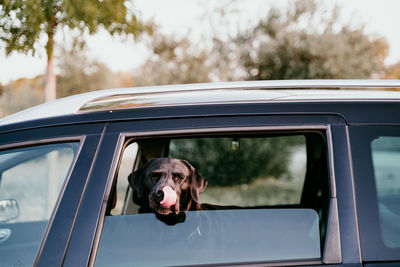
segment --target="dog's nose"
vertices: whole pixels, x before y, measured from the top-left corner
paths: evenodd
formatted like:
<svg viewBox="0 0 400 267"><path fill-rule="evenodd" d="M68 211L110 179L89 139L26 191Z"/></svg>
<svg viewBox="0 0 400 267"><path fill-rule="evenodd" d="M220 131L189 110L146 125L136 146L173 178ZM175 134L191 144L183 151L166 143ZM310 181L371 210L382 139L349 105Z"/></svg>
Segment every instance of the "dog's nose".
<svg viewBox="0 0 400 267"><path fill-rule="evenodd" d="M163 190L159 190L153 194L154 199L157 203L158 202L162 201L164 197L164 193Z"/></svg>

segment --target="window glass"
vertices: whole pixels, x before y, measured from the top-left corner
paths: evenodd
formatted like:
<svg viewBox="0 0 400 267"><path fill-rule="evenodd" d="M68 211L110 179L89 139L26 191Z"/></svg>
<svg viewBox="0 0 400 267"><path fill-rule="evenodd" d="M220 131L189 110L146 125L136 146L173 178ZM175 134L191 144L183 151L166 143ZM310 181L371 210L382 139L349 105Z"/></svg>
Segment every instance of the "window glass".
<svg viewBox="0 0 400 267"><path fill-rule="evenodd" d="M134 170L134 165L138 151L138 147L137 143L132 143L127 146L122 157L118 173L116 186L112 193L113 193L111 200L112 202L110 215L120 215L127 212L128 206L123 206L126 202L128 196L129 188L128 180L126 179L130 173Z"/></svg>
<svg viewBox="0 0 400 267"><path fill-rule="evenodd" d="M35 259L37 251L41 242L48 222L77 150L79 143L62 143L28 147L4 151L0 151L0 253L1 263L6 266L21 265L32 265Z"/></svg>
<svg viewBox="0 0 400 267"><path fill-rule="evenodd" d="M248 262L260 261L297 260L309 259L316 260L320 258L320 245L318 227L318 217L315 211L310 209L293 209L249 210L240 210L186 211L186 222L170 226L158 220L151 214L112 216L106 217L103 228L100 246L97 255L96 266L169 266Z"/></svg>
<svg viewBox="0 0 400 267"><path fill-rule="evenodd" d="M372 155L375 178L375 182L377 191L379 215L381 223L382 238L385 245L391 248L400 248L400 163L400 137L396 137L382 136L372 141L371 146Z"/></svg>
<svg viewBox="0 0 400 267"><path fill-rule="evenodd" d="M285 136L283 137L257 138L211 138L179 139L171 140L169 155L174 158L183 158L187 160L200 171L207 179L208 183L207 190L200 195L201 202L212 203L222 205L233 205L246 206L299 204L306 171L306 148L304 136Z"/></svg>
<svg viewBox="0 0 400 267"><path fill-rule="evenodd" d="M121 157L120 165L109 200L95 263L96 266L171 266L204 264L288 261L299 260L320 261L328 213L329 195L326 142L323 133L310 132L305 134L275 133L260 135L251 134L216 136L149 138L137 139L126 147ZM115 203L124 200L124 206L117 211Z"/></svg>

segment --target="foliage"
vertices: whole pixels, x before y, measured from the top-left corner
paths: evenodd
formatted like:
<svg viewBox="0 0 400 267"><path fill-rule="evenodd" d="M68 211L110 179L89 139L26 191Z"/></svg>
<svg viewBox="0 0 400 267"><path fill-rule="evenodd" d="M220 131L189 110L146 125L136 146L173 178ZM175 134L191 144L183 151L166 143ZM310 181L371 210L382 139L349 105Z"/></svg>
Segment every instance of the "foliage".
<svg viewBox="0 0 400 267"><path fill-rule="evenodd" d="M152 28L151 24L145 24L141 22L133 11L129 6L130 2L125 0L50 0L0 0L0 42L4 44L7 56L14 51L35 54L44 44L47 56L46 83L45 93L47 101L52 100L56 97L56 81L53 69L53 59L55 42L54 37L57 32L68 29L75 34L76 32L74 48L84 46L84 38L85 34L93 34L103 29L112 35L129 36L137 37L141 33L145 31L151 32Z"/></svg>
<svg viewBox="0 0 400 267"><path fill-rule="evenodd" d="M0 40L4 42L6 53L9 54L13 51L32 53L37 52L41 47L42 42L46 41L46 50L48 56L53 53L53 47L52 38L56 32L66 27L72 30L76 30L83 35L85 33L94 34L101 28L113 35L131 35L136 36L146 30L151 30L150 26L142 23L132 11L128 7L128 2L125 0L87 0L83 1L77 0L32 0L28 1L22 0L1 0L0 5ZM85 40L81 39L80 44Z"/></svg>
<svg viewBox="0 0 400 267"><path fill-rule="evenodd" d="M260 177L288 178L289 173L288 166L292 149L299 144L304 144L304 137L300 136L257 138L243 138L237 139L238 147L235 146L236 139L228 138L208 138L186 139L179 139L171 141L170 151L169 155L172 157L186 159L197 169L204 175L211 185L225 186L229 186L233 184L246 184Z"/></svg>
<svg viewBox="0 0 400 267"><path fill-rule="evenodd" d="M90 91L105 89L109 88L118 87L118 80L115 74L104 64L96 60L89 59L86 54L81 51L68 51L64 48L59 60L58 67L60 71L57 77L57 94L62 97Z"/></svg>
<svg viewBox="0 0 400 267"><path fill-rule="evenodd" d="M213 23L220 21L218 25L224 29L215 30L214 35L203 38L201 42L193 43L189 34L180 39L155 32L150 46L153 54L135 74L135 83L139 85L150 85L238 80L303 79L325 79L370 78L383 77L385 70L384 61L387 55L388 47L386 40L378 36L368 35L363 28L341 22L340 17L341 10L337 7L330 11L325 9L321 1L312 1L299 0L292 2L285 8L272 7L266 11L265 17L252 27L232 34L220 34L229 31L231 24L224 22L223 15L229 19L240 15L240 11L231 6L239 3L234 1L231 5L227 5L225 1L206 21ZM210 25L211 33L215 25ZM233 16L229 16L228 12L232 12Z"/></svg>
<svg viewBox="0 0 400 267"><path fill-rule="evenodd" d="M375 75L381 75L385 69L384 62L388 49L388 43L382 38L375 38L366 34L362 28L355 29L349 25L340 25L338 22L340 11L338 7L331 12L326 11L314 1L298 0L284 11L277 8L271 8L264 19L259 22L257 26L239 35L234 41L241 51L241 64L246 71L250 80L271 79L306 79L317 78L324 79L369 78Z"/></svg>
<svg viewBox="0 0 400 267"><path fill-rule="evenodd" d="M400 63L399 63L389 66L386 72L385 77L387 79L400 79Z"/></svg>
<svg viewBox="0 0 400 267"><path fill-rule="evenodd" d="M57 77L57 94L61 97L97 90L118 87L124 87L133 86L133 80L130 74L124 73L114 73L104 64L96 60L91 59L82 51L73 51L62 48L61 54L58 57L59 65L58 63L59 74ZM41 75L33 78L25 78L13 81L3 86L3 93L0 97L0 117L8 115L44 102L44 97L45 77Z"/></svg>
<svg viewBox="0 0 400 267"><path fill-rule="evenodd" d="M9 115L24 109L43 103L44 99L43 88L44 88L45 80L44 76L37 76L37 77L30 79L25 78L19 79L8 84L3 87L3 93L0 98L0 105L2 109L3 114L0 115L5 116Z"/></svg>
<svg viewBox="0 0 400 267"><path fill-rule="evenodd" d="M209 82L212 69L211 63L209 60L209 52L194 46L188 38L176 38L172 36L165 35L158 32L153 34L152 39L149 46L153 54L144 63L134 75L135 85L154 85L173 84L188 83Z"/></svg>

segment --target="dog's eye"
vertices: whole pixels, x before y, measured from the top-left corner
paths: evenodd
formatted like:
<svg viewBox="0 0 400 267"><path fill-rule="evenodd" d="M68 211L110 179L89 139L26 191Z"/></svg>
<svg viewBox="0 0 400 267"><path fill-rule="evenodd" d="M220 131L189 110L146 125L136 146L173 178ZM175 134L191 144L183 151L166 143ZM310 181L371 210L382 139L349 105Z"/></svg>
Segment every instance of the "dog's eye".
<svg viewBox="0 0 400 267"><path fill-rule="evenodd" d="M183 180L184 180L184 175L178 173L174 173L173 176L173 178L175 182L179 182Z"/></svg>
<svg viewBox="0 0 400 267"><path fill-rule="evenodd" d="M156 172L154 172L150 174L149 177L154 180L157 180L161 178L162 174L163 173Z"/></svg>

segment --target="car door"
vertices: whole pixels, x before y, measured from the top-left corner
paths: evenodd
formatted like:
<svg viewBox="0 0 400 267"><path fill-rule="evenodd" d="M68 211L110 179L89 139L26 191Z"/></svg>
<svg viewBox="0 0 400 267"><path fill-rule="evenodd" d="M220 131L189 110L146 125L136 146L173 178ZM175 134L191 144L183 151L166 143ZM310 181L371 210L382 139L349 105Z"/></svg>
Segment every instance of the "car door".
<svg viewBox="0 0 400 267"><path fill-rule="evenodd" d="M349 155L345 120L338 116L328 115L258 115L248 115L168 118L110 123L107 127L91 174L64 262L64 266L103 266L112 263L103 261L111 260L114 266L129 266L133 264L163 265L234 264L243 265L262 264L267 266L284 265L322 266L326 264L333 266L361 266L359 247ZM253 144L253 149L258 149L255 140L268 140L260 146L271 145L270 140L281 140L292 136L297 136L304 139L305 155L305 178L300 187L299 202L275 205L265 204L239 210L228 210L218 214L220 224L232 226L231 230L216 231L213 227L214 234L206 242L214 244L216 249L224 246L229 253L220 258L221 253L206 252L199 242L186 245L192 238L187 239L166 258L154 256L166 249L173 248L178 242L170 241L185 232L185 236L204 236L202 229L182 224L175 228L167 228L152 215L134 215L123 213L112 216L109 212L120 171L125 153L132 144L137 144L139 153L132 157L131 172L141 165L139 159L146 156L169 156L178 151L170 144L177 144L181 141L199 142L205 140L212 143L229 141L233 151L247 142ZM266 236L274 234L276 243L282 245L278 253L282 258L264 258L265 250L255 254L255 250L267 245L263 240L259 240L259 246L254 247L252 240L257 240L257 232ZM287 229L291 229L293 221L301 223L303 218L307 217L311 224L304 224L307 230L299 230L293 240L297 244L286 250L287 243L280 242ZM162 235L169 238L156 242L148 241L152 246L141 248L142 253L132 257L143 243L134 243L135 240L146 240L143 236L154 235L155 231L160 231L156 239ZM271 228L265 233L262 218L270 218L281 212L282 224L270 222L278 229ZM252 228L257 229L256 233L250 234L254 239L242 239L239 233ZM243 218L245 213L249 219L244 225L231 224L238 215ZM187 218L199 226L199 222L194 219L198 213L187 212ZM230 247L234 242L247 244L249 248ZM310 248L311 254L300 254L302 248ZM284 148L277 146L271 151L278 153ZM125 198L130 201L129 186ZM225 242L226 236L231 236L230 242ZM183 253L187 258L176 259ZM199 248L190 252L190 246ZM210 213L200 213L209 218ZM157 246L167 240L167 245ZM243 183L239 188L247 188ZM309 233L303 236L302 231ZM232 254L235 250L239 254ZM120 255L114 254L123 251ZM217 236L218 240L212 238Z"/></svg>
<svg viewBox="0 0 400 267"><path fill-rule="evenodd" d="M88 175L100 140L104 125L99 123L90 125L43 127L44 128L8 131L0 134L0 207L0 251L1 265L8 266L27 266L37 264L47 266L61 266L80 203Z"/></svg>

